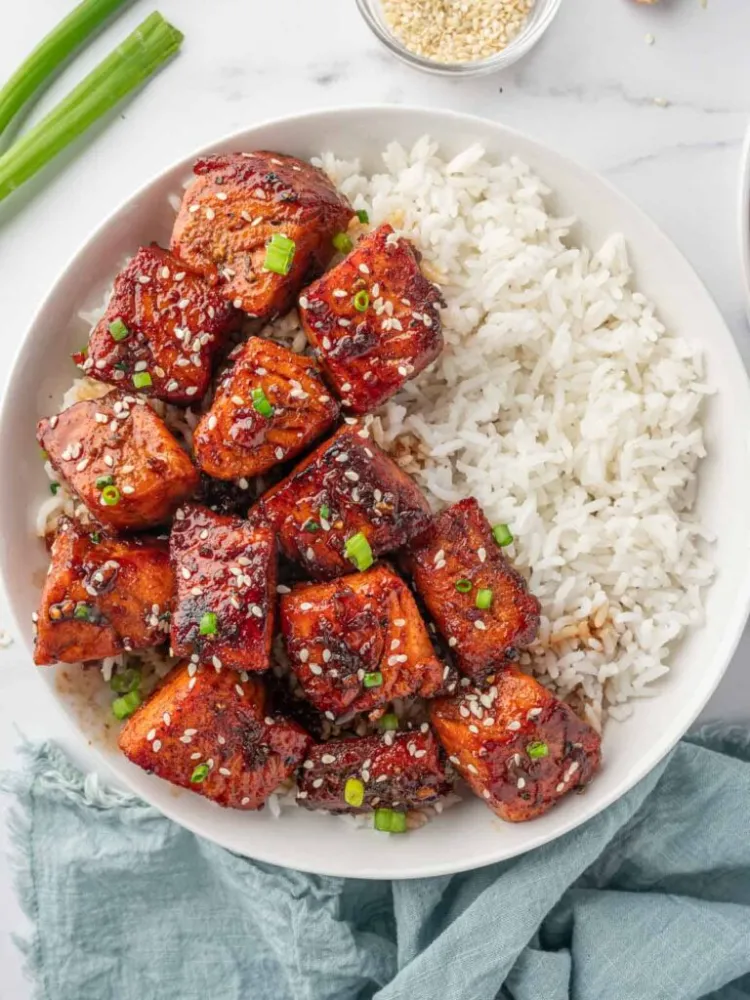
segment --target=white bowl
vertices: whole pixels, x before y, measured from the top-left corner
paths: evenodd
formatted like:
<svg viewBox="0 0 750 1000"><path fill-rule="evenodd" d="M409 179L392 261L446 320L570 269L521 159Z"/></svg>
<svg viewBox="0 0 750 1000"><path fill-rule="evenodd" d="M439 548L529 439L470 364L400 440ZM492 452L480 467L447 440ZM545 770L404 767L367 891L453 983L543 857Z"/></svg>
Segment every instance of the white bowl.
<svg viewBox="0 0 750 1000"><path fill-rule="evenodd" d="M745 297L745 302L748 318L750 322L750 127L748 127L741 157L739 199L738 231Z"/></svg>
<svg viewBox="0 0 750 1000"><path fill-rule="evenodd" d="M704 348L709 382L719 390L707 406L706 435L709 456L701 466L699 512L718 535L714 553L719 574L706 599L706 626L693 630L674 652L671 673L658 687L658 697L644 698L626 724L610 723L604 737L604 768L583 796L571 796L544 817L523 825L504 824L474 798L448 811L413 836L387 837L353 827L332 816L291 809L276 821L266 809L258 815L222 810L203 799L143 773L115 751L112 734L102 734L104 716L72 691L71 677L81 678L80 670L40 668L38 676L119 778L136 793L182 825L240 854L295 868L339 876L402 878L443 874L485 865L529 850L568 832L619 798L660 760L693 722L715 688L739 639L750 602L750 481L748 457L750 394L743 364L716 306L687 262L650 219L602 179L542 145L497 124L449 112L389 107L322 111L260 125L216 143L210 151L277 149L306 157L330 148L342 157L361 157L365 168L377 169L379 152L393 138L408 143L428 132L451 154L478 140L493 154L521 156L555 191L553 208L581 219L576 236L595 246L614 230L625 234L636 270L638 287L655 302L666 325ZM189 172L194 156L160 174L113 213L71 261L39 311L16 359L0 423L0 526L3 542L0 564L14 613L32 651L30 617L36 606L48 557L34 534L34 511L49 492L33 438L36 420L52 411L76 373L68 356L86 337L76 311L106 286L122 257L140 244L168 238L173 214L167 200ZM88 671L93 686L102 684Z"/></svg>

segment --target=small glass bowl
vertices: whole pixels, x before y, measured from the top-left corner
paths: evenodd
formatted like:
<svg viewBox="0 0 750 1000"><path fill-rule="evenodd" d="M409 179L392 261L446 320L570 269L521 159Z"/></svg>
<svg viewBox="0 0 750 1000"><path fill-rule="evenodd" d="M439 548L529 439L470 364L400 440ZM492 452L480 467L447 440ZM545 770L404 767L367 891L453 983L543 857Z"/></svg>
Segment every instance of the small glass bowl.
<svg viewBox="0 0 750 1000"><path fill-rule="evenodd" d="M537 0L523 28L507 47L494 55L480 60L468 62L442 63L417 55L409 50L391 30L385 20L380 0L356 0L359 10L368 26L383 45L394 55L410 66L432 74L451 77L470 77L484 75L509 67L529 51L539 40L553 20L560 7L562 0Z"/></svg>

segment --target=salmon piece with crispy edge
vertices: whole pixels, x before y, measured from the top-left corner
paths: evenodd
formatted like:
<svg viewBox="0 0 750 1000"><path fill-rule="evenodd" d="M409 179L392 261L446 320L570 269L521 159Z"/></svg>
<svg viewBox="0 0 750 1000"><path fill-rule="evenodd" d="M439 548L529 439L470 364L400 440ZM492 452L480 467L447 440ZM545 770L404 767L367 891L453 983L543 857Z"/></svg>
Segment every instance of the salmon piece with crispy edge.
<svg viewBox="0 0 750 1000"><path fill-rule="evenodd" d="M475 498L468 498L449 507L436 516L430 530L410 546L405 561L414 583L437 627L446 639L460 669L476 683L483 684L488 677L517 658L517 648L532 643L538 631L540 610L539 601L529 593L524 579L506 560L494 539L491 527ZM488 608L477 607L480 591L491 591L491 602Z"/></svg>
<svg viewBox="0 0 750 1000"><path fill-rule="evenodd" d="M451 761L473 790L501 818L514 823L539 817L571 791L587 784L599 768L601 739L593 728L579 719L570 707L556 698L534 679L515 669L500 672L489 690L484 692L471 687L462 687L455 697L435 700L430 705L431 722Z"/></svg>
<svg viewBox="0 0 750 1000"><path fill-rule="evenodd" d="M419 695L426 698L435 697L451 673L436 656L411 592L405 583L387 567L378 565L364 573L352 574L332 582L298 585L280 600L281 628L293 669L300 681L308 700L322 712L338 717L350 712L366 712L385 705L397 698Z"/></svg>
<svg viewBox="0 0 750 1000"><path fill-rule="evenodd" d="M312 741L303 728L281 717L267 714L265 687L259 678L248 678L230 671L217 671L184 662L175 666L151 695L123 725L118 746L131 762L162 779L202 795L223 807L250 810L260 809L273 791L293 774Z"/></svg>
<svg viewBox="0 0 750 1000"><path fill-rule="evenodd" d="M299 300L299 314L307 337L322 365L328 380L341 398L344 406L358 415L377 408L437 358L443 347L439 306L444 304L440 291L422 273L419 266L420 255L409 240L396 235L390 225L384 224L365 236L347 257L304 290Z"/></svg>
<svg viewBox="0 0 750 1000"><path fill-rule="evenodd" d="M179 405L188 405L200 401L208 389L215 354L223 347L228 333L238 325L240 315L197 273L167 251L155 245L141 248L115 279L113 293L104 315L90 333L88 351L73 355L73 359L89 377Z"/></svg>
<svg viewBox="0 0 750 1000"><path fill-rule="evenodd" d="M96 660L130 651L157 646L167 641L174 585L166 543L150 538L119 538L90 533L67 518L61 518L51 550L51 562L42 593L36 624L34 661L38 665Z"/></svg>
<svg viewBox="0 0 750 1000"><path fill-rule="evenodd" d="M37 428L37 439L59 476L83 502L97 520L119 531L145 529L168 521L179 504L194 492L198 485L199 477L188 456L167 428L164 422L146 403L145 398L114 390L100 398L75 403L58 414L40 421ZM114 486L113 504L106 504L104 489Z"/></svg>
<svg viewBox="0 0 750 1000"><path fill-rule="evenodd" d="M318 368L312 359L295 353L269 340L252 337L230 354L230 365L219 381L211 407L202 417L194 433L195 458L198 465L207 474L223 480L261 475L277 464L297 456L333 426L338 416L339 408L323 381Z"/></svg>
<svg viewBox="0 0 750 1000"><path fill-rule="evenodd" d="M173 229L171 250L214 284L220 295L251 316L265 319L288 311L301 287L322 273L335 252L333 237L346 229L355 216L347 200L336 189L324 172L304 160L271 151L208 156L194 164L195 178L186 191ZM279 274L265 268L267 246L275 236L284 236L295 245L289 273Z"/></svg>
<svg viewBox="0 0 750 1000"><path fill-rule="evenodd" d="M450 791L451 785L444 766L439 745L432 732L428 731L392 732L379 736L333 741L312 746L300 772L297 802L309 809L323 809L333 812L362 813L381 808L390 808L405 811L433 803ZM348 779L356 779L363 784L362 804L358 807L349 806L344 796Z"/></svg>
<svg viewBox="0 0 750 1000"><path fill-rule="evenodd" d="M176 582L176 595L170 635L173 654L177 656L193 655L195 662L238 670L261 672L269 667L274 628L276 601L277 557L275 537L271 527L261 522L251 523L240 518L216 513L196 504L189 504L177 510L170 537L169 551Z"/></svg>
<svg viewBox="0 0 750 1000"><path fill-rule="evenodd" d="M309 575L317 579L328 579L355 571L358 567L346 554L346 542L358 534L364 535L374 558L399 548L424 531L430 524L431 516L427 502L416 484L370 438L366 427L345 425L295 467L289 475L261 498L259 508L276 530L282 550L288 558L301 564Z"/></svg>

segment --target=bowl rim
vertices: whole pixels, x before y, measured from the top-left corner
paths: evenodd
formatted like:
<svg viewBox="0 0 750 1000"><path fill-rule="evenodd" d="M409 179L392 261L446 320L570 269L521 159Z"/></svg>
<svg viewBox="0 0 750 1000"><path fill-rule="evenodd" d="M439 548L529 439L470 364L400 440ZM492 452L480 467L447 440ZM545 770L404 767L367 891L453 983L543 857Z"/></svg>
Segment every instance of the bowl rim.
<svg viewBox="0 0 750 1000"><path fill-rule="evenodd" d="M668 243L684 268L689 271L727 333L727 347L735 353L746 409L750 413L750 381L736 344L711 293L682 252L647 213L598 172L557 151L554 147L496 121L456 111L420 106L373 104L336 106L267 119L222 136L169 163L124 198L92 231L62 268L35 312L15 351L0 405L0 463L8 442L8 414L12 407L11 384L35 338L31 336L67 277L118 215L166 177L203 156L247 141L248 134L276 126L291 126L350 115L388 114L402 119L423 115L492 131L512 143L515 139L554 156L560 162L595 179L611 195L625 206L657 240ZM709 682L687 709L675 714L670 725L655 736L647 754L625 771L618 783L593 804L584 798L579 809L573 810L551 830L533 835L533 824L529 824L529 842L509 850L498 837L498 850L460 861L430 861L405 872L394 869L362 869L355 877L371 879L405 879L440 876L484 867L528 852L571 832L616 802L652 771L686 733L717 687L737 647L750 611L750 562L727 620L724 635L714 651ZM326 860L310 866L278 859L280 855L253 848L246 856L262 862L280 865L321 875L354 877ZM203 823L184 816L170 802L151 806L179 825L232 851L239 850L222 839L220 830L207 832ZM130 779L129 773L116 770L103 748L93 743L88 746L116 784L124 785L137 797L147 799ZM75 738L89 744L84 731L60 696L55 693L31 661L38 682L75 731ZM22 621L11 599L10 614L25 649L31 654L33 645L26 622ZM0 576L9 595L12 591L6 546L0 546Z"/></svg>
<svg viewBox="0 0 750 1000"><path fill-rule="evenodd" d="M481 60L441 63L413 52L392 33L384 29L372 12L372 3L380 4L381 0L356 0L357 7L363 19L375 37L392 55L408 65L434 75L458 78L481 76L500 71L510 66L527 54L539 41L550 26L561 7L563 0L536 0L537 4L545 1L546 6L538 20L530 28L527 23L505 48Z"/></svg>
<svg viewBox="0 0 750 1000"><path fill-rule="evenodd" d="M746 314L750 323L750 124L749 122L744 140L740 159L738 212L738 236Z"/></svg>

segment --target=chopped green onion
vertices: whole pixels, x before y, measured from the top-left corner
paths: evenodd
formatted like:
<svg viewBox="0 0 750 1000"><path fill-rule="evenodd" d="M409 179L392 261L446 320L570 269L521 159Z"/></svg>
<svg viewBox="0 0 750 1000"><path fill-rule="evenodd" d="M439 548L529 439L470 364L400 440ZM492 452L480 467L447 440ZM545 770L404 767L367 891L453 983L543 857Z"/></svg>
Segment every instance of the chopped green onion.
<svg viewBox="0 0 750 1000"><path fill-rule="evenodd" d="M132 379L134 387L137 389L146 388L152 386L152 379L150 373L146 371L142 371L134 374Z"/></svg>
<svg viewBox="0 0 750 1000"><path fill-rule="evenodd" d="M73 614L76 619L84 621L91 621L92 607L84 602L79 602L75 608Z"/></svg>
<svg viewBox="0 0 750 1000"><path fill-rule="evenodd" d="M158 13L154 12L77 86L36 125L19 138L0 159L0 202L43 167L61 151L155 72L165 61L177 52L184 37ZM10 108L16 102L12 98Z"/></svg>
<svg viewBox="0 0 750 1000"><path fill-rule="evenodd" d="M546 757L549 753L549 749L547 744L540 741L529 743L526 748L526 752L531 759L537 759Z"/></svg>
<svg viewBox="0 0 750 1000"><path fill-rule="evenodd" d="M360 312L365 312L369 306L370 300L369 294L366 290L362 289L357 292L353 299L353 304L355 309Z"/></svg>
<svg viewBox="0 0 750 1000"><path fill-rule="evenodd" d="M493 594L492 589L478 589L475 602L476 607L481 610L486 610L491 607Z"/></svg>
<svg viewBox="0 0 750 1000"><path fill-rule="evenodd" d="M398 833L402 833L406 831L406 814L389 808L380 808L375 810L374 819L374 828L381 832Z"/></svg>
<svg viewBox="0 0 750 1000"><path fill-rule="evenodd" d="M265 395L263 388L254 388L251 392L252 401L254 409L264 417L269 418L275 413L274 408Z"/></svg>
<svg viewBox="0 0 750 1000"><path fill-rule="evenodd" d="M199 631L200 635L215 635L217 632L217 615L212 612L207 612L202 616L199 627Z"/></svg>
<svg viewBox="0 0 750 1000"><path fill-rule="evenodd" d="M124 340L129 336L130 332L128 328L122 320L119 318L109 324L108 329L113 339L118 342Z"/></svg>
<svg viewBox="0 0 750 1000"><path fill-rule="evenodd" d="M347 779L344 790L344 797L347 804L352 807L357 808L361 806L364 800L365 790L364 783L358 778L352 777Z"/></svg>
<svg viewBox="0 0 750 1000"><path fill-rule="evenodd" d="M101 537L102 537L100 532L94 532L89 535L90 539L93 544L99 544L101 541Z"/></svg>
<svg viewBox="0 0 750 1000"><path fill-rule="evenodd" d="M288 274L291 268L296 249L296 242L281 234L274 234L266 247L266 254L263 266L265 270L282 275Z"/></svg>
<svg viewBox="0 0 750 1000"><path fill-rule="evenodd" d="M2 133L15 116L34 95L39 96L48 80L108 17L128 0L85 0L77 6L47 34L0 90L0 133Z"/></svg>
<svg viewBox="0 0 750 1000"><path fill-rule="evenodd" d="M341 253L349 253L353 247L353 243L350 237L344 232L339 232L334 236L332 241L335 249Z"/></svg>
<svg viewBox="0 0 750 1000"><path fill-rule="evenodd" d="M126 694L138 689L141 681L141 671L133 667L128 667L122 672L113 674L110 680L110 687L116 694Z"/></svg>
<svg viewBox="0 0 750 1000"><path fill-rule="evenodd" d="M109 485L102 490L101 497L104 504L110 506L118 505L120 498L120 491L115 485Z"/></svg>
<svg viewBox="0 0 750 1000"><path fill-rule="evenodd" d="M127 371L128 366L126 362L116 362L113 366L114 369L125 372Z"/></svg>
<svg viewBox="0 0 750 1000"><path fill-rule="evenodd" d="M49 487L52 495L56 495L60 487L60 483L55 481L51 482Z"/></svg>
<svg viewBox="0 0 750 1000"><path fill-rule="evenodd" d="M365 673L363 680L363 684L365 688L369 688L381 686L383 683L383 674L379 671L369 673Z"/></svg>
<svg viewBox="0 0 750 1000"><path fill-rule="evenodd" d="M208 776L210 768L205 762L196 766L190 778L190 782L195 784L202 783Z"/></svg>
<svg viewBox="0 0 750 1000"><path fill-rule="evenodd" d="M118 720L123 720L132 715L141 703L141 698L138 690L133 690L114 700L112 704L112 709L113 713Z"/></svg>
<svg viewBox="0 0 750 1000"><path fill-rule="evenodd" d="M356 214L358 219L360 223L365 224L369 224L369 213L365 210L357 210Z"/></svg>
<svg viewBox="0 0 750 1000"><path fill-rule="evenodd" d="M314 520L310 518L303 526L303 531L310 532L314 533L320 530L320 525Z"/></svg>
<svg viewBox="0 0 750 1000"><path fill-rule="evenodd" d="M507 524L497 524L492 527L493 537L497 544L502 547L509 545L513 542L513 536L510 531Z"/></svg>
<svg viewBox="0 0 750 1000"><path fill-rule="evenodd" d="M407 826L405 813L394 810L392 814L390 830L391 833L402 833L406 832Z"/></svg>
<svg viewBox="0 0 750 1000"><path fill-rule="evenodd" d="M372 565L374 561L372 551L369 543L366 537L361 531L347 539L345 546L345 557L352 561L360 572L364 571Z"/></svg>
<svg viewBox="0 0 750 1000"><path fill-rule="evenodd" d="M330 520L330 511L329 506L325 504L320 507L319 512L320 517L324 520Z"/></svg>
<svg viewBox="0 0 750 1000"><path fill-rule="evenodd" d="M95 481L96 489L102 490L106 487L114 484L114 477L110 475L98 477Z"/></svg>
<svg viewBox="0 0 750 1000"><path fill-rule="evenodd" d="M399 720L396 714L390 713L381 717L379 721L379 727L384 731L394 731L399 729Z"/></svg>
<svg viewBox="0 0 750 1000"><path fill-rule="evenodd" d="M466 593L470 592L472 588L472 584L470 580L464 578L456 581L455 588L458 592L462 593Z"/></svg>

